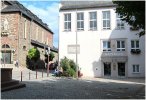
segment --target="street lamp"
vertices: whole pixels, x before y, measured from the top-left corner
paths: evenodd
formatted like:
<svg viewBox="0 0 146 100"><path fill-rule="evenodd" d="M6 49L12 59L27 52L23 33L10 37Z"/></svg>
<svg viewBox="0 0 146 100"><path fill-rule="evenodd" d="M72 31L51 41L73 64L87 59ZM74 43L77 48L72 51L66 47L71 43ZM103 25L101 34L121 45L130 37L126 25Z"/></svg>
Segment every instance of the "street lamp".
<svg viewBox="0 0 146 100"><path fill-rule="evenodd" d="M77 49L78 40L77 29L77 7L76 10L76 76L78 81L78 49L77 51L78 47ZM76 1L76 3L77 3L77 2Z"/></svg>

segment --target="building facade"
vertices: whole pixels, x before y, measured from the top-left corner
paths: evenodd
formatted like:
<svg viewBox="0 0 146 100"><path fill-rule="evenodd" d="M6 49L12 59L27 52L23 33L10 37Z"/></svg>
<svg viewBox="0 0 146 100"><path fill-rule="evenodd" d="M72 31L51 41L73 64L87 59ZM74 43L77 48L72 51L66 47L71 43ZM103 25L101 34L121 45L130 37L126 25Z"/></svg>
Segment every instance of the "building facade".
<svg viewBox="0 0 146 100"><path fill-rule="evenodd" d="M29 50L30 49L34 47L37 47L40 52L41 59L40 60L44 61L44 54L47 53L51 48L51 51L56 52L58 51L53 47L53 35L54 33L49 28L47 24L43 23L41 19L40 19L29 10L17 1L1 1L1 6L2 4L1 11L1 62L2 64L6 64L6 67L10 65L11 66L17 62L19 63L19 66L26 66L26 57Z"/></svg>
<svg viewBox="0 0 146 100"><path fill-rule="evenodd" d="M121 21L119 15L115 13L116 9L116 5L111 2L89 1L77 1L79 2L71 1L61 1L61 3L59 15L59 51L59 60L60 60L66 56L67 58L72 59L79 65L79 68L83 74L84 77L88 77L86 76L93 77L144 77L145 75L145 40L144 36L140 37L136 34L140 31L139 30L135 30L125 22ZM76 51L77 49L77 53L76 55ZM77 43L77 48L76 46Z"/></svg>

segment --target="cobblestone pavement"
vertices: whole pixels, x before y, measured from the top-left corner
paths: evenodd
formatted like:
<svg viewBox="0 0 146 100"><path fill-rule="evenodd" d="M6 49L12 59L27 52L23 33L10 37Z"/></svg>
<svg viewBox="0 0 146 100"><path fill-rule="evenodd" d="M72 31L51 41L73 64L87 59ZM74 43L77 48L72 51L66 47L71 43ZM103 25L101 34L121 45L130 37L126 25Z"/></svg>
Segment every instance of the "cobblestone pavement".
<svg viewBox="0 0 146 100"><path fill-rule="evenodd" d="M41 72L38 72L39 75L38 79L35 79L35 71L30 72L33 74L34 74L34 79L32 75L30 81L28 77L26 74L24 74L25 78L24 77L23 81L26 85L26 87L9 91L3 92L1 94L1 98L4 99L144 99L145 97L145 90L144 79L113 79L93 78L83 78L78 80L74 79L64 78L52 77L51 75L48 77L44 76L42 79L41 74L42 76ZM13 73L13 76L15 79L19 79L18 73L21 73L18 71L16 71L14 75ZM29 72L26 69L24 72L23 73Z"/></svg>

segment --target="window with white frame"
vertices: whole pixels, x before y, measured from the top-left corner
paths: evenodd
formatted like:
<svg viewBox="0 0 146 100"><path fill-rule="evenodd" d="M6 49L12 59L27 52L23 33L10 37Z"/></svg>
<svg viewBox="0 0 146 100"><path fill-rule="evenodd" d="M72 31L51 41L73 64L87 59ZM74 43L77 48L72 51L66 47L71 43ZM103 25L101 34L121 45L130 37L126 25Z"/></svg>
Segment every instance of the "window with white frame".
<svg viewBox="0 0 146 100"><path fill-rule="evenodd" d="M89 13L90 19L90 30L97 30L97 12L91 12Z"/></svg>
<svg viewBox="0 0 146 100"><path fill-rule="evenodd" d="M77 30L84 30L84 13L77 13Z"/></svg>
<svg viewBox="0 0 146 100"><path fill-rule="evenodd" d="M103 19L102 17L103 23L103 29L110 29L110 11L102 11L102 15Z"/></svg>
<svg viewBox="0 0 146 100"><path fill-rule="evenodd" d="M103 51L111 51L111 45L110 41L103 41Z"/></svg>
<svg viewBox="0 0 146 100"><path fill-rule="evenodd" d="M71 31L71 13L67 13L69 14L64 14L64 31Z"/></svg>
<svg viewBox="0 0 146 100"><path fill-rule="evenodd" d="M117 40L117 51L125 51L125 41L121 40Z"/></svg>
<svg viewBox="0 0 146 100"><path fill-rule="evenodd" d="M135 50L139 49L139 40L131 40L131 50Z"/></svg>
<svg viewBox="0 0 146 100"><path fill-rule="evenodd" d="M116 24L117 24L116 28L119 29L124 29L124 21L122 21L119 14L117 12L116 14Z"/></svg>
<svg viewBox="0 0 146 100"><path fill-rule="evenodd" d="M26 40L27 34L27 21L28 20L24 19L24 33L23 38L25 38Z"/></svg>
<svg viewBox="0 0 146 100"><path fill-rule="evenodd" d="M133 73L139 73L140 72L140 68L138 64L136 65L137 64L133 65Z"/></svg>

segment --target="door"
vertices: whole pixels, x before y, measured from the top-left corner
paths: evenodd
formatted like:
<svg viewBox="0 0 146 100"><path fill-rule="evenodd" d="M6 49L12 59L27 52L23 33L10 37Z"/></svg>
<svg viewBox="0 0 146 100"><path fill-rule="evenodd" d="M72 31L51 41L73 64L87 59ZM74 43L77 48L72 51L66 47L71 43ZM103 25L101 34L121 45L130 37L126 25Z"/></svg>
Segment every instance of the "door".
<svg viewBox="0 0 146 100"><path fill-rule="evenodd" d="M104 76L111 76L111 63L104 63Z"/></svg>
<svg viewBox="0 0 146 100"><path fill-rule="evenodd" d="M118 63L118 76L125 76L125 63Z"/></svg>

